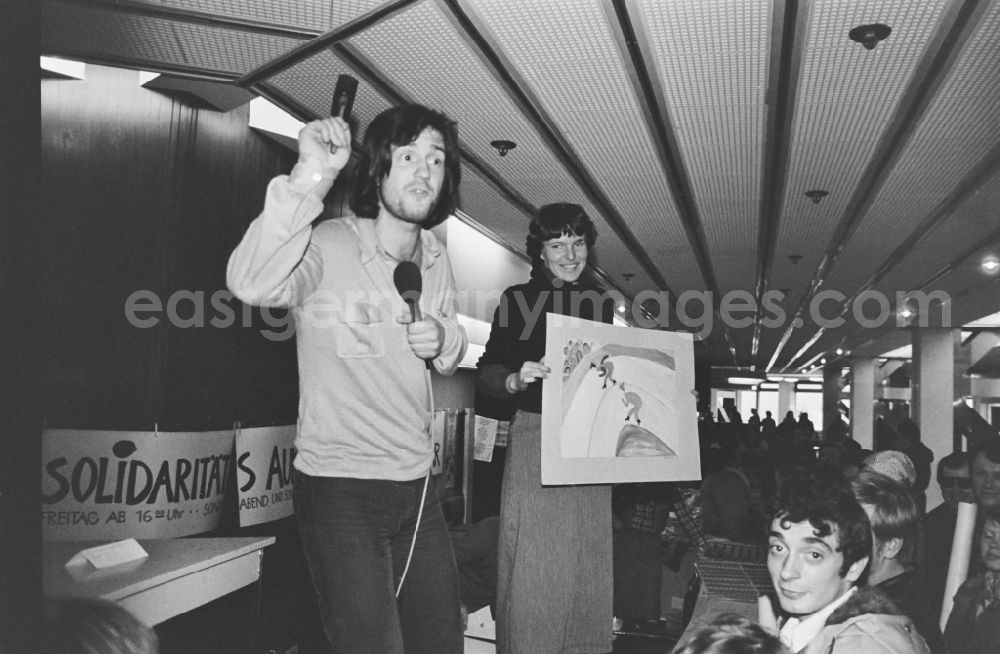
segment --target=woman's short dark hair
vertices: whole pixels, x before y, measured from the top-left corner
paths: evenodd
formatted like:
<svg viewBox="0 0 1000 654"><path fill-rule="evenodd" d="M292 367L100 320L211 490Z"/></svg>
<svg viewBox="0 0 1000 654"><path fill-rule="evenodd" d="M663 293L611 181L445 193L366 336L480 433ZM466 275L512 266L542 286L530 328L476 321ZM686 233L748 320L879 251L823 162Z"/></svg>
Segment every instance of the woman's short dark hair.
<svg viewBox="0 0 1000 654"><path fill-rule="evenodd" d="M378 215L380 205L379 190L383 181L389 174L392 163L392 150L396 147L409 144L416 140L425 129L430 128L440 133L444 141L445 163L444 179L436 203L421 226L425 228L431 228L443 222L456 208L461 172L458 151L457 125L442 113L417 104L409 104L391 108L379 114L366 129L355 171L355 178L351 188L349 206L357 217L374 218Z"/></svg>
<svg viewBox="0 0 1000 654"><path fill-rule="evenodd" d="M569 203L552 203L540 207L537 214L530 224L526 244L526 250L531 260L532 267L536 268L541 265L541 254L544 242L565 235L584 237L587 247L591 249L596 241L597 233L592 221L580 205Z"/></svg>

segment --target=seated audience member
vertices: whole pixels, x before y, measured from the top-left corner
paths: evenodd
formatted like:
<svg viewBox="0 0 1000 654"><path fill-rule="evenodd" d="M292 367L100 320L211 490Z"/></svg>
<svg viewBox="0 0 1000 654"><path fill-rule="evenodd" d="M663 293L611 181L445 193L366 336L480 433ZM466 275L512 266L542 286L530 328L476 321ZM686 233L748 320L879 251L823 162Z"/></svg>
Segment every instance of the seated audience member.
<svg viewBox="0 0 1000 654"><path fill-rule="evenodd" d="M873 546L867 577L867 585L884 593L902 613L910 618L933 654L943 654L944 648L939 622L940 608L933 602L922 573L913 566L918 535L920 517L912 493L891 479L869 470L861 471L851 482L851 488L857 501L865 511L871 523Z"/></svg>
<svg viewBox="0 0 1000 654"><path fill-rule="evenodd" d="M963 452L954 452L941 459L937 466L936 476L944 501L921 518L920 539L917 556L919 567L925 576L932 607L938 616L943 603L946 580L956 524L959 502L973 502L972 485L969 468L969 456Z"/></svg>
<svg viewBox="0 0 1000 654"><path fill-rule="evenodd" d="M761 598L761 623L780 627L779 637L794 652L833 654L875 653L884 654L928 654L928 647L908 617L901 615L884 595L873 589L858 590L857 585L869 561L872 542L869 520L843 478L827 474L788 484L782 489L777 510L770 526L768 568L785 619L778 620L767 598Z"/></svg>
<svg viewBox="0 0 1000 654"><path fill-rule="evenodd" d="M990 507L985 512L983 527L978 543L976 554L982 564L984 571L968 580L959 587L954 599L954 604L945 629L944 637L949 654L1000 654L1000 507Z"/></svg>
<svg viewBox="0 0 1000 654"><path fill-rule="evenodd" d="M790 650L776 637L761 626L743 616L732 613L722 613L696 632L686 641L680 644L673 650L673 654L791 654Z"/></svg>
<svg viewBox="0 0 1000 654"><path fill-rule="evenodd" d="M87 598L63 598L47 601L45 605L44 630L39 651L43 654L159 654L158 639L155 632L118 604L109 601Z"/></svg>

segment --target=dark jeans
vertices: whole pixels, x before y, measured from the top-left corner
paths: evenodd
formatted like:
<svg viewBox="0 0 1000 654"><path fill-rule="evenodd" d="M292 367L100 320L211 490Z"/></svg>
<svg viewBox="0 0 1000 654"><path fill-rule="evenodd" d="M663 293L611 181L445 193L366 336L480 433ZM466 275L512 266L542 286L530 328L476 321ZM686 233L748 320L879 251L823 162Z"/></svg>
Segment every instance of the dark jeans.
<svg viewBox="0 0 1000 654"><path fill-rule="evenodd" d="M463 644L457 575L452 548L432 478L430 482L413 555L398 601L394 593L403 572L413 536L424 483L423 478L405 482L343 478L314 477L294 471L295 513L303 548L317 597L324 630L335 654L462 654Z"/></svg>

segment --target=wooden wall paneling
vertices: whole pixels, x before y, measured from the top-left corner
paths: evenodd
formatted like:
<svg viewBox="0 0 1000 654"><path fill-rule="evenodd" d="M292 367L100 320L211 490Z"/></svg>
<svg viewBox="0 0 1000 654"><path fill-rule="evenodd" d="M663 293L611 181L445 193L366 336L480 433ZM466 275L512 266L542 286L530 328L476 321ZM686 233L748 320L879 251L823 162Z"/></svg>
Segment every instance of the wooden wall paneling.
<svg viewBox="0 0 1000 654"><path fill-rule="evenodd" d="M154 419L158 390L156 329L135 329L125 320L124 303L132 288L158 289L163 280L159 237L169 216L169 190L162 182L172 144L172 102L159 96L149 97L138 85L136 72L90 67L85 81L42 80L42 198L40 216L48 238L46 252L39 254L39 272L45 299L43 325L47 343L44 384L48 392L50 422L71 426L104 426L110 422L136 428Z"/></svg>
<svg viewBox="0 0 1000 654"><path fill-rule="evenodd" d="M212 317L211 294L225 289L224 273L227 256L261 206L268 178L290 169L295 157L252 132L246 125L245 108L222 113L139 87L136 72L89 66L86 81L42 81L42 185L45 190L39 209L49 244L39 255L39 274L45 300L42 324L44 348L43 384L49 425L121 429L148 429L157 421L163 430L226 428L249 409L251 422L294 420L297 394L293 338L277 345L263 338L259 315L246 327L240 302L228 302L237 318L229 327L185 327L169 324L165 311L172 293L202 291L206 321ZM135 291L151 291L161 300L163 310L155 327L136 327L125 320L125 301ZM193 303L179 304L180 317L191 317Z"/></svg>

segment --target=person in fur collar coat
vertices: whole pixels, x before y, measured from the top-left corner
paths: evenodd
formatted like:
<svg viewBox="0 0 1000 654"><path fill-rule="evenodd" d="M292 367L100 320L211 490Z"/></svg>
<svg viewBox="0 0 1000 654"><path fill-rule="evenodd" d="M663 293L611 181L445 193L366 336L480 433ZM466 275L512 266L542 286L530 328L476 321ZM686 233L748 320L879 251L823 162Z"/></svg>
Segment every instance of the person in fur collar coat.
<svg viewBox="0 0 1000 654"><path fill-rule="evenodd" d="M929 654L929 649L909 618L902 615L887 597L873 589L858 590L857 585L869 562L872 540L869 519L842 477L824 475L788 483L782 490L769 533L768 567L781 610L780 618L768 598L760 598L760 620L763 625L777 630L782 641L795 653L812 654Z"/></svg>
<svg viewBox="0 0 1000 654"><path fill-rule="evenodd" d="M911 619L903 615L883 593L874 588L858 589L827 618L824 626L802 651L806 654L834 653L855 654L913 654L930 652L927 645L916 629Z"/></svg>

